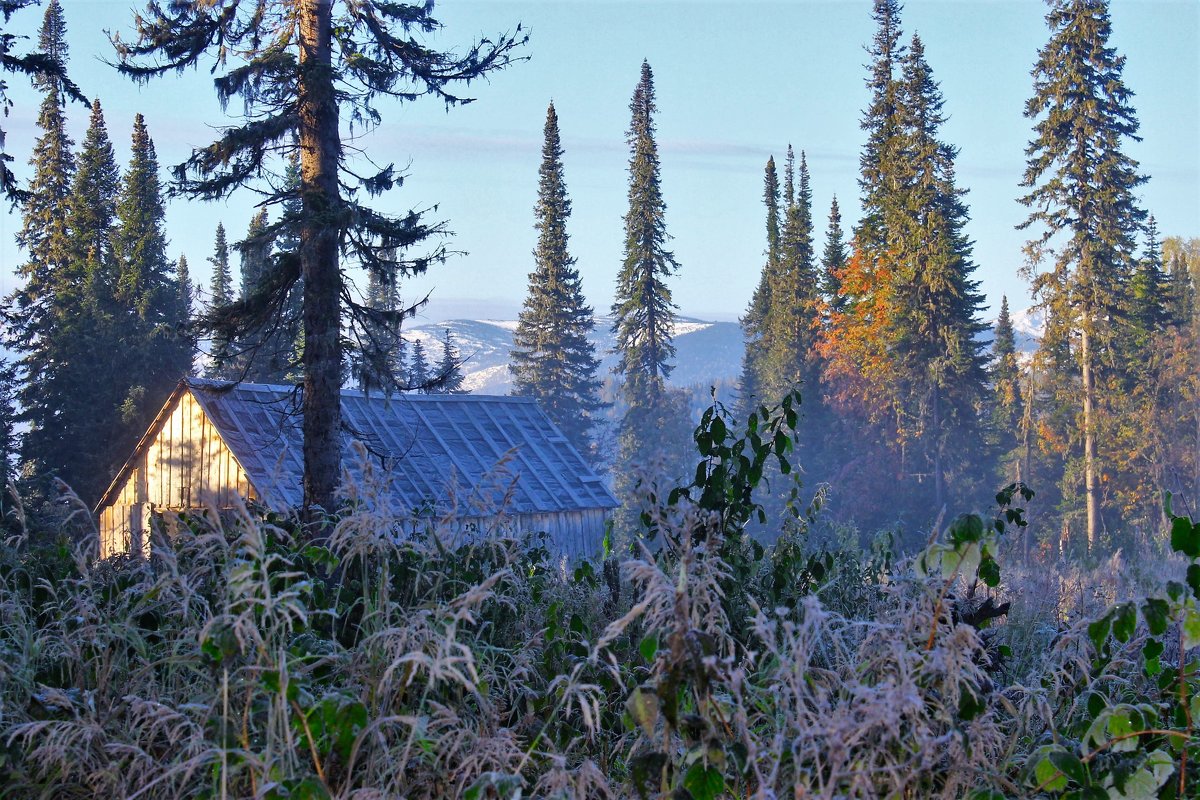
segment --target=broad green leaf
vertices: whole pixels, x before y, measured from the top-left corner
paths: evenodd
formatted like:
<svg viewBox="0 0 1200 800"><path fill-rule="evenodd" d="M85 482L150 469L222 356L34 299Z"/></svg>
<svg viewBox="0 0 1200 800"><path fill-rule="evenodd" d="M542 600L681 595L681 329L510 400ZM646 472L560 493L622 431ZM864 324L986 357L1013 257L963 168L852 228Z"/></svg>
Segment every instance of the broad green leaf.
<svg viewBox="0 0 1200 800"><path fill-rule="evenodd" d="M1200 645L1200 610L1199 612L1193 603L1186 608L1182 624L1183 632L1183 649L1188 650Z"/></svg>
<svg viewBox="0 0 1200 800"><path fill-rule="evenodd" d="M1084 747L1103 747L1108 740L1107 728L1111 711L1107 708L1094 715L1093 720L1087 731L1083 736L1082 743Z"/></svg>
<svg viewBox="0 0 1200 800"><path fill-rule="evenodd" d="M984 525L981 517L976 514L964 514L955 519L950 528L949 538L952 543L958 544L964 542L977 542L982 539L984 531Z"/></svg>
<svg viewBox="0 0 1200 800"><path fill-rule="evenodd" d="M998 562L994 559L989 557L981 562L978 572L979 578L988 586L994 588L999 585L1000 579L1000 572Z"/></svg>
<svg viewBox="0 0 1200 800"><path fill-rule="evenodd" d="M1159 598L1148 598L1143 605L1142 612L1151 634L1155 636L1160 636L1166 632L1169 620L1169 606L1167 602Z"/></svg>
<svg viewBox="0 0 1200 800"><path fill-rule="evenodd" d="M1077 783L1085 785L1089 782L1087 770L1079 758L1073 753L1062 750L1050 752L1048 759L1061 773Z"/></svg>
<svg viewBox="0 0 1200 800"><path fill-rule="evenodd" d="M977 541L972 541L962 553L961 575L968 579L972 579L976 576L981 562L982 556L980 545Z"/></svg>
<svg viewBox="0 0 1200 800"><path fill-rule="evenodd" d="M707 765L702 761L697 761L688 770L683 780L684 787L690 794L693 800L714 800L724 792L725 786L724 775L714 766Z"/></svg>
<svg viewBox="0 0 1200 800"><path fill-rule="evenodd" d="M659 643L657 633L651 633L642 639L639 645L639 651L645 661L649 664L653 662L659 648Z"/></svg>
<svg viewBox="0 0 1200 800"><path fill-rule="evenodd" d="M1131 720L1131 710L1126 706L1118 706L1109 716L1106 729L1113 739L1135 733L1135 727ZM1110 749L1115 752L1127 752L1136 750L1138 746L1136 737L1131 736L1114 743Z"/></svg>
<svg viewBox="0 0 1200 800"><path fill-rule="evenodd" d="M1200 526L1194 525L1190 519L1185 517L1175 517L1172 524L1171 539L1171 545L1174 550L1183 554L1189 558L1194 559L1200 557Z"/></svg>
<svg viewBox="0 0 1200 800"><path fill-rule="evenodd" d="M1048 754L1036 763L1035 770L1035 784L1048 791L1055 792L1065 789L1068 784L1068 778L1050 759Z"/></svg>
<svg viewBox="0 0 1200 800"><path fill-rule="evenodd" d="M941 558L941 576L945 579L949 579L955 576L959 571L963 561L963 553L954 549L943 551Z"/></svg>
<svg viewBox="0 0 1200 800"><path fill-rule="evenodd" d="M1114 787L1109 787L1108 796L1114 800L1155 800L1158 796L1158 791L1174 772L1175 764L1171 757L1162 750L1156 750L1149 754L1141 766L1126 778L1123 788L1119 791Z"/></svg>
<svg viewBox="0 0 1200 800"><path fill-rule="evenodd" d="M1113 612L1110 611L1106 616L1089 624L1088 627L1088 635L1097 651L1102 650L1110 632L1112 623Z"/></svg>
<svg viewBox="0 0 1200 800"><path fill-rule="evenodd" d="M659 705L657 693L639 686L632 691L626 702L626 708L631 716L648 736L653 734L659 715Z"/></svg>
<svg viewBox="0 0 1200 800"><path fill-rule="evenodd" d="M1112 628L1114 637L1122 643L1128 642L1135 632L1137 619L1135 606L1131 603L1122 603L1115 608L1115 614Z"/></svg>

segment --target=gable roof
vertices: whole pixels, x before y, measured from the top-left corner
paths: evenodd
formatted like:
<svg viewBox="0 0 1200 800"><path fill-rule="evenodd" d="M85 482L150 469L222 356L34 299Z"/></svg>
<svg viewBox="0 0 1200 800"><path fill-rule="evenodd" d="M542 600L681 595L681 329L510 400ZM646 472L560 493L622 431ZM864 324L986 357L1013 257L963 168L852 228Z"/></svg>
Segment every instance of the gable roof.
<svg viewBox="0 0 1200 800"><path fill-rule="evenodd" d="M445 506L454 483L481 508L497 508L502 504L509 514L536 514L618 506L602 480L531 398L466 395L384 395L342 390L342 464L352 480L362 476L362 457L352 449L355 439L363 443L375 468L387 476L391 499L401 510ZM295 387L213 381L188 378L167 403L170 408L183 390L191 393L222 437L265 504L278 510L302 505L303 443L299 392ZM507 480L495 480L496 465L511 451ZM157 432L154 425L138 446L138 453Z"/></svg>

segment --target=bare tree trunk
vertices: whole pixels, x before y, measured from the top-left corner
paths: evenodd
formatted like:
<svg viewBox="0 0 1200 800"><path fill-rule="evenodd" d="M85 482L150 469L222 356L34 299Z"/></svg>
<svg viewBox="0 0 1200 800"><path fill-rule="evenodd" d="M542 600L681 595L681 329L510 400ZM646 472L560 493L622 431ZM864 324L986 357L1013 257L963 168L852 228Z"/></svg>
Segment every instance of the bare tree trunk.
<svg viewBox="0 0 1200 800"><path fill-rule="evenodd" d="M300 232L301 266L304 284L302 316L304 328L303 366L304 506L306 521L318 519L317 508L332 510L340 467L340 302L341 280L338 259L338 221L340 198L337 172L340 149L338 110L333 78L331 34L333 0L299 0L300 65L298 83L299 142L303 220Z"/></svg>
<svg viewBox="0 0 1200 800"><path fill-rule="evenodd" d="M945 478L943 460L944 437L942 430L940 387L935 386L933 396L933 428L935 437L934 460L935 500L935 508L940 510L944 508L945 502Z"/></svg>
<svg viewBox="0 0 1200 800"><path fill-rule="evenodd" d="M1200 386L1196 386L1195 373L1194 371L1192 376L1193 386L1193 395L1192 410L1195 426L1195 436L1193 444L1192 460L1193 476L1192 474L1193 493L1191 499L1192 514L1200 514L1200 489ZM1195 344L1193 351L1193 370L1200 368L1200 327L1193 318L1190 328L1192 339Z"/></svg>
<svg viewBox="0 0 1200 800"><path fill-rule="evenodd" d="M1096 476L1097 461L1095 429L1095 401L1096 387L1089 332L1086 325L1082 329L1081 345L1084 415L1084 462L1087 522L1086 534L1089 552L1094 547L1099 529L1100 519L1099 497Z"/></svg>
<svg viewBox="0 0 1200 800"><path fill-rule="evenodd" d="M1035 368L1032 362L1028 368L1028 376L1024 411L1022 417L1021 427L1023 454L1017 461L1017 468L1016 481L1027 485L1032 478L1032 440L1033 408L1035 384ZM1030 557L1030 525L1026 525L1022 530L1023 536L1023 552L1024 562L1028 565Z"/></svg>

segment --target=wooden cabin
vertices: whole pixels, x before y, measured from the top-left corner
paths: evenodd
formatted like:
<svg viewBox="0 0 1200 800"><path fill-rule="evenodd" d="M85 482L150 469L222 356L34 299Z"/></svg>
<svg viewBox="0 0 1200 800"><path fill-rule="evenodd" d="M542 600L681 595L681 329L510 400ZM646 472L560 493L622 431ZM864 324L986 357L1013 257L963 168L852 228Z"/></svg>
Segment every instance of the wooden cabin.
<svg viewBox="0 0 1200 800"><path fill-rule="evenodd" d="M501 523L507 533L543 531L560 554L573 558L594 556L599 550L606 524L617 502L604 483L531 398L470 395L383 395L347 390L342 393L343 471L353 485L362 485L368 469L391 513L416 525L450 514L466 532L486 532ZM294 387L216 382L192 378L181 381L97 505L101 557L145 548L152 519L165 511L184 512L206 507L231 508L243 497L284 513L302 504L303 457L299 390Z"/></svg>

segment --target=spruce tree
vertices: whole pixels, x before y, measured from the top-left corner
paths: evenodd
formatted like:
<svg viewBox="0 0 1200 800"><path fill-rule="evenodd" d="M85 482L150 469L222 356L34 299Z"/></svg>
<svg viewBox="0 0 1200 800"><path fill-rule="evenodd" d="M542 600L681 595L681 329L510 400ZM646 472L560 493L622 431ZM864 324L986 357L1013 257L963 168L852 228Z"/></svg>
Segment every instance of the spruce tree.
<svg viewBox="0 0 1200 800"><path fill-rule="evenodd" d="M116 214L116 201L120 193L120 175L100 101L92 102L89 124L78 158L69 211L71 222L71 254L78 262L85 262L92 257L105 272L106 290L115 293L118 289L118 273L113 247L114 222Z"/></svg>
<svg viewBox="0 0 1200 800"><path fill-rule="evenodd" d="M210 286L213 305L219 307L227 305L234 300L229 257L230 256L226 233L223 224L219 222L216 230L213 255L208 259L213 271Z"/></svg>
<svg viewBox="0 0 1200 800"><path fill-rule="evenodd" d="M872 16L876 23L876 32L868 51L872 59L867 85L872 97L859 126L868 134L861 156L859 181L864 215L857 229L855 238L857 245L864 254L872 258L887 245L883 217L889 205L896 182L894 172L898 165L898 156L902 86L897 73L904 53L901 37L900 17L901 5L899 0L874 0Z"/></svg>
<svg viewBox="0 0 1200 800"><path fill-rule="evenodd" d="M1146 214L1137 205L1134 191L1145 182L1136 162L1122 151L1124 141L1137 141L1138 122L1131 103L1132 93L1122 81L1124 59L1107 43L1112 32L1107 0L1051 0L1046 20L1052 34L1034 66L1034 95L1026 104L1025 115L1034 121L1034 138L1026 149L1027 163L1022 185L1030 191L1020 201L1032 210L1021 227L1038 231L1026 248L1033 269L1051 255L1050 269L1034 278L1034 291L1049 318L1071 332L1071 351L1081 380L1083 465L1088 544L1095 544L1102 522L1098 431L1102 381L1096 373L1110 357L1114 341L1111 321L1120 318L1124 290L1135 262L1136 237Z"/></svg>
<svg viewBox="0 0 1200 800"><path fill-rule="evenodd" d="M0 29L0 108L6 117L12 102L7 93L8 88L5 72L28 76L37 88L49 95L54 95L58 103L63 104L69 98L87 104L87 100L76 86L67 76L67 52L65 20L59 0L51 0L45 12L40 30L38 51L21 55L12 52L20 37ZM16 206L36 199L34 186L22 191L16 176L9 167L14 158L4 150L5 134L0 126L0 195ZM37 4L39 0L0 0L0 12L6 25L16 12L26 7ZM39 125L43 131L50 130L39 120Z"/></svg>
<svg viewBox="0 0 1200 800"><path fill-rule="evenodd" d="M452 106L468 100L453 93L456 87L507 65L526 38L520 33L483 40L458 55L431 48L422 39L441 28L432 5L365 0L282 0L276 3L213 3L208 0L181 0L167 4L152 1L135 20L136 38L131 43L114 36L121 72L140 82L215 58L215 89L223 105L235 99L244 111L241 123L225 127L215 143L198 149L177 170L180 192L199 199L220 199L251 183L264 192L266 204L290 195L278 177L279 165L299 153L301 218L275 224L299 224L299 249L272 260L270 273L257 292L207 322L232 332L259 329L285 307L292 288L302 279L304 508L307 521L318 521L321 509L332 510L340 471L340 418L344 328L360 329L373 310L349 295L342 264L386 275L420 273L445 256L444 246L416 256L410 250L445 232L415 211L392 218L363 204L359 198L392 189L399 181L391 164L371 174L357 173L342 138L342 119L369 128L380 124L379 96L407 100L429 94Z"/></svg>
<svg viewBox="0 0 1200 800"><path fill-rule="evenodd" d="M626 137L632 151L629 162L629 207L625 217L625 239L623 263L618 275L615 300L612 309L619 362L616 370L623 378L623 393L632 408L646 408L665 392L665 381L671 371L675 350L672 338L676 309L665 281L678 270L678 264L666 245L669 238L665 223L666 206L660 187L660 168L653 117L656 108L652 70L645 60L630 106L632 120Z"/></svg>
<svg viewBox="0 0 1200 800"><path fill-rule="evenodd" d="M797 437L794 463L801 465L811 479L828 473L824 446L830 423L822 396L820 359L817 348L821 317L820 283L813 237L811 182L805 153L801 150L798 178L792 148L789 144L785 169L785 208L778 263L770 288L770 302L765 322L765 349L759 376L764 401L774 405L791 392L799 390L802 396L801 413L805 422ZM783 503L787 493L782 482L773 473L770 483L776 487L767 509L777 518L784 519Z"/></svg>
<svg viewBox="0 0 1200 800"><path fill-rule="evenodd" d="M210 283L211 304L210 315L228 307L234 300L229 248L223 223L219 222L216 230L213 255L207 259L212 267L212 275ZM214 331L211 338L209 360L205 373L208 378L223 379L232 379L236 377L233 348L226 334L221 331Z"/></svg>
<svg viewBox="0 0 1200 800"><path fill-rule="evenodd" d="M401 334L404 306L399 294L398 284L394 277L372 274L368 275L367 304L378 314L368 322L363 334L370 338L370 347L359 348L355 369L360 390L365 392L382 391L386 394L409 387L403 362L404 341Z"/></svg>
<svg viewBox="0 0 1200 800"><path fill-rule="evenodd" d="M843 312L845 304L839 276L846 265L848 258L848 250L843 238L840 211L836 195L832 198L826 235L826 241L821 260L821 290L829 311L835 313Z"/></svg>
<svg viewBox="0 0 1200 800"><path fill-rule="evenodd" d="M656 109L652 69L645 60L630 106L631 120L626 139L630 147L628 209L625 218L624 258L618 277L612 313L618 360L616 371L622 378L622 396L628 407L620 424L615 487L623 506L617 524L627 532L632 530L640 506L638 486L643 480L656 485L675 478L680 469L679 448L686 443L690 424L684 409L665 384L676 352L672 339L676 310L665 280L679 270L674 255L665 248L668 238L665 221L666 204L662 196L660 168L653 116Z"/></svg>
<svg viewBox="0 0 1200 800"><path fill-rule="evenodd" d="M914 35L901 64L901 103L898 114L897 161L893 173L897 184L883 218L889 257L894 262L895 322L893 354L905 385L900 436L915 441L913 472L931 474L933 515L948 501L948 481L957 484L956 502L967 502L970 482L983 477L975 454L981 448L983 432L977 413L985 398L986 361L979 335L988 328L978 317L984 301L973 276L972 245L965 232L968 212L955 179L956 148L938 138L944 118L942 95L925 58L922 40Z"/></svg>
<svg viewBox="0 0 1200 800"><path fill-rule="evenodd" d="M1007 296L1002 296L1001 308L994 327L990 371L993 394L992 426L998 449L1005 460L1017 447L1023 409L1020 367L1017 358L1015 335ZM1002 481L1008 482L1016 478L1006 473L1001 476Z"/></svg>
<svg viewBox="0 0 1200 800"><path fill-rule="evenodd" d="M115 452L124 443L122 418L129 387L123 381L126 361L115 322L121 318L117 264L113 248L116 200L120 193L120 175L100 104L96 100L77 161L68 211L70 220L69 267L56 281L55 364L41 378L45 418L32 421L24 446L38 476L54 475L66 482L90 505L112 477L112 467L128 454Z"/></svg>
<svg viewBox="0 0 1200 800"><path fill-rule="evenodd" d="M814 391L810 398L815 401L819 370L814 347L818 314L819 286L812 235L811 190L806 158L802 151L797 194L787 200L778 264L770 289L770 299L765 325L766 351L760 374L760 381L768 401L776 402L786 394L801 385ZM792 150L789 145L786 175L788 184L792 184L793 166Z"/></svg>
<svg viewBox="0 0 1200 800"><path fill-rule="evenodd" d="M408 369L408 388L423 393L429 393L433 379L424 344L420 338L413 342L413 352L411 364Z"/></svg>
<svg viewBox="0 0 1200 800"><path fill-rule="evenodd" d="M1192 326L1195 315L1195 288L1186 258L1182 252L1177 251L1171 255L1168 273L1168 308L1172 324L1182 329Z"/></svg>
<svg viewBox="0 0 1200 800"><path fill-rule="evenodd" d="M583 455L593 455L592 432L602 405L599 399L598 361L593 344L587 338L595 326L593 312L584 299L581 278L569 251L567 226L572 206L567 194L562 161L563 151L556 112L552 103L547 109L534 224L539 236L533 254L534 268L529 277L529 289L514 333L511 363L515 394L537 398L546 414Z"/></svg>
<svg viewBox="0 0 1200 800"><path fill-rule="evenodd" d="M0 520L6 520L13 501L10 489L16 478L16 460L19 453L17 433L17 414L18 372L17 367L6 359L0 359Z"/></svg>
<svg viewBox="0 0 1200 800"><path fill-rule="evenodd" d="M766 240L765 261L758 284L745 314L740 320L744 341L744 349L742 371L738 392L739 398L739 417L746 418L752 410L767 399L763 393L762 376L769 344L765 337L768 313L771 305L771 288L779 268L781 234L780 225L780 195L777 169L772 155L765 166L763 200L766 210ZM792 190L789 177L788 205Z"/></svg>
<svg viewBox="0 0 1200 800"><path fill-rule="evenodd" d="M1170 285L1168 277L1163 268L1161 243L1155 218L1151 215L1146 223L1144 252L1134 267L1127 291L1127 324L1123 327L1124 351L1127 373L1137 377L1140 369L1150 358L1153 339L1171 323L1170 296Z"/></svg>
<svg viewBox="0 0 1200 800"><path fill-rule="evenodd" d="M186 256L180 252L179 258L175 260L175 310L173 322L175 337L175 347L178 348L180 365L186 367L185 374L191 375L196 357L196 340L191 337L192 320L196 315L196 284L192 284L192 272Z"/></svg>
<svg viewBox="0 0 1200 800"><path fill-rule="evenodd" d="M464 376L462 370L460 356L453 344L450 330L447 327L444 331L442 353L437 370L436 379L436 386L431 390L436 393L447 394L463 394L467 392L463 388Z"/></svg>
<svg viewBox="0 0 1200 800"><path fill-rule="evenodd" d="M233 346L238 354L236 361L238 369L235 379L267 384L286 384L296 353L298 331L293 323L296 318L288 309L294 294L290 293L279 297L275 316L239 330L241 335L233 339ZM259 296L269 287L278 257L273 249L279 232L288 230L271 224L267 209L264 205L252 216L245 238L235 245L240 254L241 303L244 304Z"/></svg>
<svg viewBox="0 0 1200 800"><path fill-rule="evenodd" d="M898 73L904 50L900 42L900 3L896 0L874 0L872 14L877 29L868 51L871 57L866 84L871 97L859 125L867 136L860 157L859 185L863 215L854 230L853 249L844 263L842 280L830 272L826 277L826 291L836 305L824 320L823 353L827 376L833 378L832 392L846 425L844 433L854 439L843 443L843 453L874 453L877 461L887 447L886 458L894 465L893 476L907 473L905 448L898 432L902 424L901 391L891 350L891 323L895 315L895 265L889 261L887 221L898 182L902 88ZM910 499L905 495L880 498L879 505L900 509Z"/></svg>
<svg viewBox="0 0 1200 800"><path fill-rule="evenodd" d="M167 255L167 243L164 230L165 210L160 185L156 151L141 113L134 118L130 162L116 207L116 226L113 243L117 279L112 340L120 342L126 362L117 379L126 387L126 398L122 402L125 416L123 430L113 434L122 458L143 431L180 379L190 372L193 345L181 324L181 286Z"/></svg>
<svg viewBox="0 0 1200 800"><path fill-rule="evenodd" d="M241 299L244 300L255 295L261 288L269 274L272 242L267 232L269 221L267 207L259 208L250 221L245 238L236 245L240 255L240 263Z"/></svg>
<svg viewBox="0 0 1200 800"><path fill-rule="evenodd" d="M44 477L61 467L66 453L57 429L62 405L71 397L65 372L71 367L67 353L82 322L82 274L78 272L71 245L69 215L75 167L63 109L68 93L60 78L44 73L35 81L44 94L37 123L42 133L36 140L31 163L34 169L28 192L22 195L22 226L15 239L27 256L16 272L22 284L6 301L6 343L19 357L15 365L21 378L17 392L22 419L29 427L22 444L22 459L28 462L32 476ZM40 52L64 70L68 55L65 24L59 2L53 0L47 7L39 38ZM4 177L4 191L13 196L16 186ZM39 491L46 486L41 481L30 489Z"/></svg>

